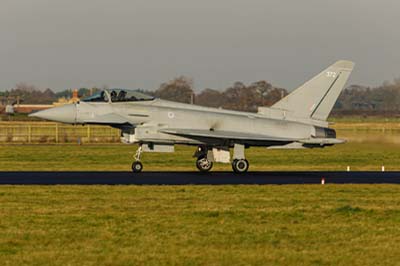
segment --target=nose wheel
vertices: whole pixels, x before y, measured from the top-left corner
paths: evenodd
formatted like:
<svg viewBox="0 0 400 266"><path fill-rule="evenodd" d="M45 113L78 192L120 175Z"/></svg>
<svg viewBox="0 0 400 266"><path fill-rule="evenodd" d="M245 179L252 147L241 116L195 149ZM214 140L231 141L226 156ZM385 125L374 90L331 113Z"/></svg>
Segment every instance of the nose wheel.
<svg viewBox="0 0 400 266"><path fill-rule="evenodd" d="M132 170L134 173L138 173L142 172L143 168L143 166L141 162L140 161L136 161L132 163Z"/></svg>
<svg viewBox="0 0 400 266"><path fill-rule="evenodd" d="M132 164L132 170L134 173L138 173L142 172L143 168L143 164L140 161L141 155L143 151L142 149L142 145L139 145L139 146L135 154L134 158L135 160Z"/></svg>

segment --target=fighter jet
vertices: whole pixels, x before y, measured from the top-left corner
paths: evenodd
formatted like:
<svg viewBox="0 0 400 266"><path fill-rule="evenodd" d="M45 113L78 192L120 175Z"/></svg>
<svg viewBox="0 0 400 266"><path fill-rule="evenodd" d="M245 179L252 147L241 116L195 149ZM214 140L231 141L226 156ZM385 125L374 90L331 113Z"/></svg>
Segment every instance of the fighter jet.
<svg viewBox="0 0 400 266"><path fill-rule="evenodd" d="M139 92L122 89L109 89L101 91L74 104L70 104L37 112L30 115L48 120L71 124L87 124L108 125L121 130L121 142L128 144L139 144L132 165L132 171L137 173L142 171L141 156L143 152L174 152L174 145L178 144L195 146L196 167L202 172L207 172L211 170L214 162L231 163L233 171L237 173L246 173L249 168L249 163L245 156L245 149L256 146L270 148L293 149L318 148L344 143L344 140L337 139L335 130L330 128L327 119L354 66L354 62L346 61L338 61L270 107L259 107L257 113L244 112L205 107L168 101L152 97Z"/></svg>

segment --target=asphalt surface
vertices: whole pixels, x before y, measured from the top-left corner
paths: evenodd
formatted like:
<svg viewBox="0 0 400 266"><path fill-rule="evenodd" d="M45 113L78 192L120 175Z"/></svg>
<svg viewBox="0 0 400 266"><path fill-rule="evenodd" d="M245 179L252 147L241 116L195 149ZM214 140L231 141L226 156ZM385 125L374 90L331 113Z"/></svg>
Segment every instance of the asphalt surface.
<svg viewBox="0 0 400 266"><path fill-rule="evenodd" d="M61 185L65 184L86 185L191 185L214 185L237 184L253 184L257 185L272 184L321 184L322 178L324 178L326 184L380 184L385 183L396 184L400 184L400 172L251 172L244 174L235 174L231 172L212 172L208 173L190 172L145 172L137 174L129 172L0 172L0 184L25 185Z"/></svg>

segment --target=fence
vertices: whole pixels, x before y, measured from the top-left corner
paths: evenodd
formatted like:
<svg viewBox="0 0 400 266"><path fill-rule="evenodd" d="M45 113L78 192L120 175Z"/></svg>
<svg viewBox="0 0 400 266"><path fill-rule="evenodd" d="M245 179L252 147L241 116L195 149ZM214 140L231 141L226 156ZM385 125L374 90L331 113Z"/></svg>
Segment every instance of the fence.
<svg viewBox="0 0 400 266"><path fill-rule="evenodd" d="M83 125L69 125L47 122L0 122L0 143L81 143L102 143L119 142L120 138L120 130L107 126Z"/></svg>
<svg viewBox="0 0 400 266"><path fill-rule="evenodd" d="M120 130L108 126L86 125L69 125L51 122L10 122L0 121L0 143L115 143L120 141ZM398 139L397 135L400 131L400 123L388 122L363 123L345 122L336 122L333 127L339 132L341 136L349 136L350 132L357 132L356 138L360 138L359 131L371 132L379 131L383 134L390 133Z"/></svg>

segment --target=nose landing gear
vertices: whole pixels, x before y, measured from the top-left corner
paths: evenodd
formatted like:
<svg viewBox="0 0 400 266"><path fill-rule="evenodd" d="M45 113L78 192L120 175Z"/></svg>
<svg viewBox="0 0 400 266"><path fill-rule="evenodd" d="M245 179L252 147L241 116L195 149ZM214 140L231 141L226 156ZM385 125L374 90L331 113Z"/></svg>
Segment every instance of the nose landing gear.
<svg viewBox="0 0 400 266"><path fill-rule="evenodd" d="M132 170L134 173L138 173L142 171L143 167L142 163L138 161L136 161L132 163Z"/></svg>
<svg viewBox="0 0 400 266"><path fill-rule="evenodd" d="M139 145L139 146L134 157L135 160L132 164L132 170L134 173L138 173L142 172L143 168L143 166L141 162L140 161L141 155L143 151L142 149L142 145Z"/></svg>

